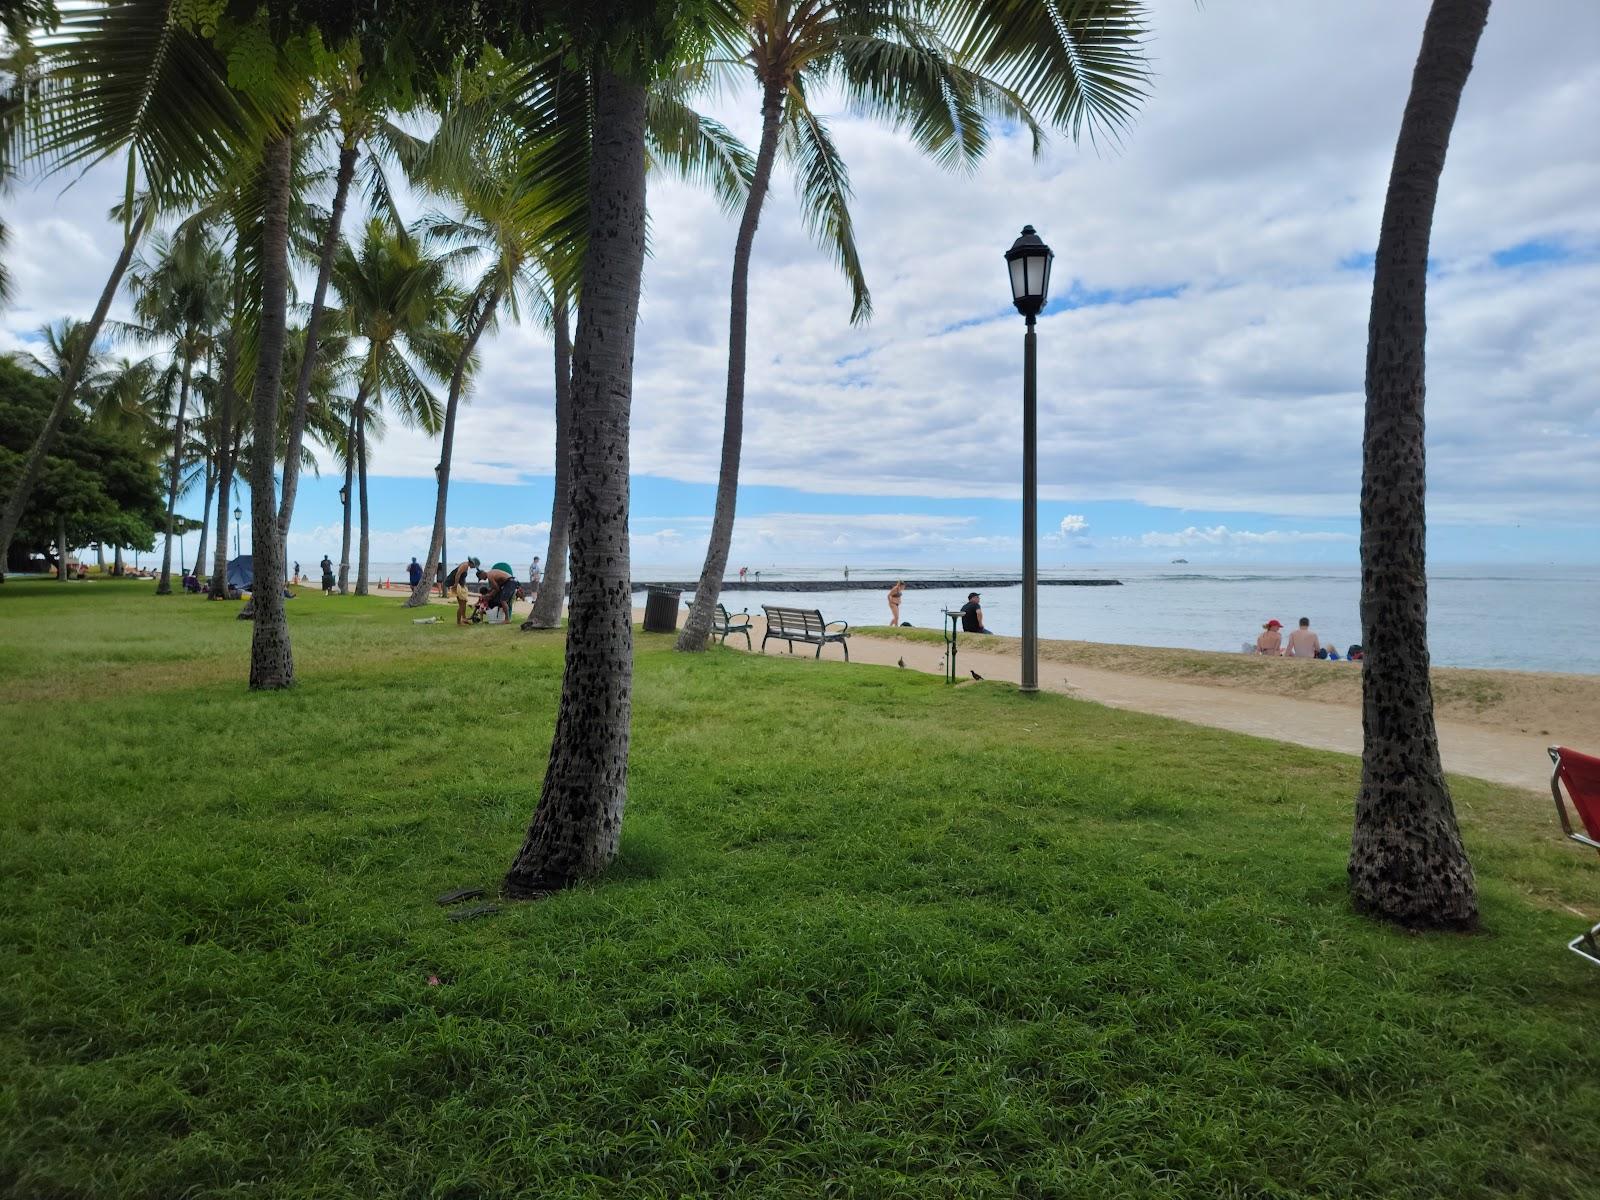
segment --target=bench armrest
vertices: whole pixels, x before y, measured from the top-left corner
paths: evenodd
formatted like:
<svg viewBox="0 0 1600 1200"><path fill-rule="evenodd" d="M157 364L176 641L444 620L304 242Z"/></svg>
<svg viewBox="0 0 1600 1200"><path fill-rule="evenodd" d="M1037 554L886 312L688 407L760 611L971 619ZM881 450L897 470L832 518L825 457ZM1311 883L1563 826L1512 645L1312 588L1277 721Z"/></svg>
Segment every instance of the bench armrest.
<svg viewBox="0 0 1600 1200"><path fill-rule="evenodd" d="M847 633L849 628L848 622L844 621L833 621L826 624L824 628L824 632L832 630L834 626L840 626L839 632Z"/></svg>

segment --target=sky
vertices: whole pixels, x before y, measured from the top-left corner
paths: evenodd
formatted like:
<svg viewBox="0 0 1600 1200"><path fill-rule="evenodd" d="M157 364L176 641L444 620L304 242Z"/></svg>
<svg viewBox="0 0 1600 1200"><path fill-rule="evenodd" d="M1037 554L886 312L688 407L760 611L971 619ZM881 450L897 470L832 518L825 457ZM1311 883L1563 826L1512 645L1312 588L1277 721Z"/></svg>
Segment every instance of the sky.
<svg viewBox="0 0 1600 1200"><path fill-rule="evenodd" d="M1078 145L1056 133L1037 160L1017 133L998 138L978 171L952 174L921 157L900 133L818 97L851 170L857 238L875 304L872 322L852 328L848 285L804 233L782 164L756 238L751 280L745 443L731 567L999 568L1020 560L1022 321L1011 307L1002 254L1027 222L1056 250L1051 302L1039 323L1041 564L1140 562L1355 562L1364 362L1372 263L1390 159L1427 8L1423 0L1154 1L1150 6L1151 95L1120 144ZM1600 5L1591 0L1504 0L1492 10L1450 147L1434 227L1429 291L1428 440L1430 552L1435 562L1600 563ZM632 431L634 562L694 568L705 551L719 454L734 221L707 195L663 176L650 180L651 248L638 333ZM551 489L553 383L550 338L539 328L507 326L484 344L481 370L457 432L449 549L522 562L545 547ZM0 317L0 349L25 348L45 320L90 312L118 243L105 214L121 183L116 168L98 168L63 192L59 176L6 196L16 300ZM426 550L437 444L392 423L372 458L373 561L401 562ZM289 551L307 564L339 550L338 480L331 469L302 484ZM702 105L754 145L759 98L745 86Z"/></svg>

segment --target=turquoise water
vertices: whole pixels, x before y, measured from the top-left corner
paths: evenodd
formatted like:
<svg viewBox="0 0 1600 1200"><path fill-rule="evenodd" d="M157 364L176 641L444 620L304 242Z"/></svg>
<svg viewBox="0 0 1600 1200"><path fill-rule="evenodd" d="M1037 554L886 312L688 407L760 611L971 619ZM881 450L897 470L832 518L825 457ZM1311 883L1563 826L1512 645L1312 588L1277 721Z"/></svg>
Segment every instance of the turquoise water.
<svg viewBox="0 0 1600 1200"><path fill-rule="evenodd" d="M1353 566L1144 565L1088 567L1041 572L1044 577L1120 578L1123 587L1042 587L1039 592L1039 636L1236 652L1273 616L1291 627L1305 615L1325 642L1332 641L1342 649L1359 639L1359 570ZM1446 566L1430 571L1430 652L1437 665L1600 674L1600 567ZM859 624L885 624L889 617L884 597L878 592L848 591L790 594L752 590L727 593L731 608L759 612L761 602L815 606L828 618ZM939 628L941 611L964 603L964 589L907 591L901 609L902 619L920 627ZM982 597L987 624L996 634L1020 634L1021 589L1017 586L988 589ZM937 573L914 568L851 564L854 578L1006 577L1004 570L976 568ZM842 579L838 569L762 568L763 578ZM636 567L637 579L692 579L699 570L678 565Z"/></svg>

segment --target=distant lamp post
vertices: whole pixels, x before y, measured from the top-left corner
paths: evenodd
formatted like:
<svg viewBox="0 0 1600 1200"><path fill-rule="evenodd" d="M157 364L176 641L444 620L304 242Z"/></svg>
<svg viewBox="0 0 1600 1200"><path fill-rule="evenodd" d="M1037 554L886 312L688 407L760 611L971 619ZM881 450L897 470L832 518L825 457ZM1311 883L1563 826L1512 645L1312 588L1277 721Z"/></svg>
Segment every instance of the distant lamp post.
<svg viewBox="0 0 1600 1200"><path fill-rule="evenodd" d="M1023 512L1022 647L1021 692L1031 694L1038 692L1037 651L1037 360L1036 319L1046 304L1054 252L1039 238L1033 226L1027 225L1005 255L1015 307L1025 317L1023 423Z"/></svg>
<svg viewBox="0 0 1600 1200"><path fill-rule="evenodd" d="M236 556L242 552L242 544L240 530L240 525L242 517L242 511L237 505L233 511L236 526L235 549Z"/></svg>

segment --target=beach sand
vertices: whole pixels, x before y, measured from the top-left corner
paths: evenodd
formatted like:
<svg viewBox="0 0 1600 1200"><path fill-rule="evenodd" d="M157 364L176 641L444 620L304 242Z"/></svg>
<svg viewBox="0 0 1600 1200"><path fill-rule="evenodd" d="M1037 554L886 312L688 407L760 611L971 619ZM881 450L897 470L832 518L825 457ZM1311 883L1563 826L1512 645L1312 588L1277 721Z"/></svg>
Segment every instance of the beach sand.
<svg viewBox="0 0 1600 1200"><path fill-rule="evenodd" d="M1359 755L1362 746L1360 666L1356 664L1303 661L1167 648L1040 640L1039 686L1081 699L1296 744ZM1600 742L1600 677L1546 673L1437 668L1432 673L1442 757L1446 770L1549 795L1549 745L1593 746ZM884 629L879 637L864 633L850 637L852 662L892 665L902 658L908 668L942 675L942 644L905 638ZM964 634L956 658L961 679L969 684L973 669L989 681L1020 682L1020 640ZM782 642L768 642L767 653L788 653ZM795 655L812 658L815 648L796 645ZM763 621L756 617L753 641L759 648ZM836 646L827 648L825 658L842 657ZM743 650L742 638L729 643Z"/></svg>

